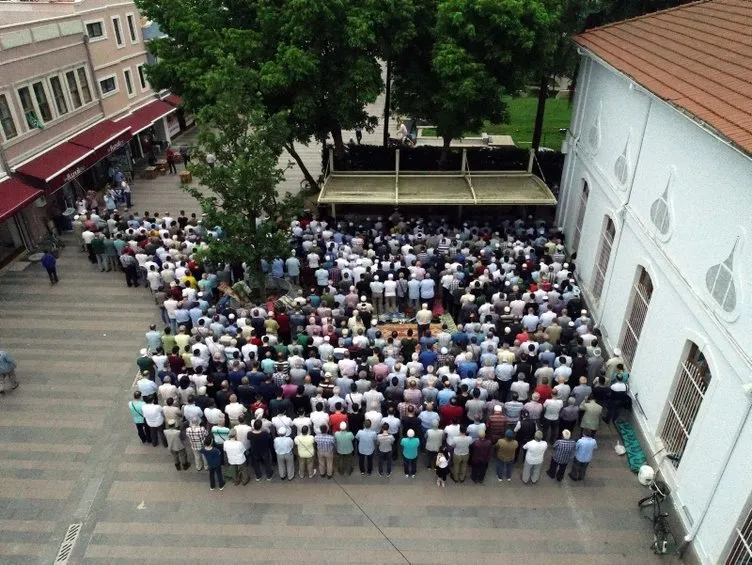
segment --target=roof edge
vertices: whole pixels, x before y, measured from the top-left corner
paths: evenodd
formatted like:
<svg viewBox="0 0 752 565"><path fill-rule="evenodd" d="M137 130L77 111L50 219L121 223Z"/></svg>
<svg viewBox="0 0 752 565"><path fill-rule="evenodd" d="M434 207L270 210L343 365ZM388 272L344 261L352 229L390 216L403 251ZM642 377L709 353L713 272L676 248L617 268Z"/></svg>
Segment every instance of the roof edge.
<svg viewBox="0 0 752 565"><path fill-rule="evenodd" d="M613 71L617 74L634 83L656 100L665 104L702 129L706 131L723 143L739 153L746 158L752 159L752 152L746 149L728 136L720 131L714 126L680 105L669 99L663 97L644 85L636 78L625 71L618 68L608 62L590 48L584 45L578 44L582 50L587 51L588 56L602 66ZM697 4L712 0L702 0L702 2L695 2L692 4Z"/></svg>
<svg viewBox="0 0 752 565"><path fill-rule="evenodd" d="M652 12L638 16L587 29L584 31L573 36L572 39L579 44L578 37L589 33L598 31L626 23L651 17L662 14L684 9L695 6L714 2L716 0L696 0L696 1Z"/></svg>

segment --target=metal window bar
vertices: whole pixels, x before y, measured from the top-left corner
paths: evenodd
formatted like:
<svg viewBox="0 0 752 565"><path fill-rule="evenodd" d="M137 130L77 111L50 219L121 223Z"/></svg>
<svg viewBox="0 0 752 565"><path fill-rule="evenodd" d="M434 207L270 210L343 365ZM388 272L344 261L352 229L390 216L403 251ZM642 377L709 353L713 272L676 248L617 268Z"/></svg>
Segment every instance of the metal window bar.
<svg viewBox="0 0 752 565"><path fill-rule="evenodd" d="M661 437L669 450L681 457L686 446L710 380L711 376L706 366L702 366L697 358L698 351L693 344L687 359L683 362L676 389L669 403L669 410ZM673 465L678 466L679 462L674 460Z"/></svg>
<svg viewBox="0 0 752 565"><path fill-rule="evenodd" d="M644 269L641 269L641 273L633 287L630 313L625 322L621 347L623 357L625 361L627 368L631 369L641 333L647 313L652 293L652 282Z"/></svg>
<svg viewBox="0 0 752 565"><path fill-rule="evenodd" d="M585 184L580 194L580 203L576 219L575 227L575 231L572 244L572 252L577 252L579 244L581 238L581 234L589 195L587 184Z"/></svg>
<svg viewBox="0 0 752 565"><path fill-rule="evenodd" d="M735 538L736 538L725 562L726 565L752 565L752 510L750 510L743 525L739 528L735 528Z"/></svg>
<svg viewBox="0 0 752 565"><path fill-rule="evenodd" d="M611 252L613 241L615 236L613 222L608 218L602 234L601 242L594 272L592 293L596 302L600 301Z"/></svg>

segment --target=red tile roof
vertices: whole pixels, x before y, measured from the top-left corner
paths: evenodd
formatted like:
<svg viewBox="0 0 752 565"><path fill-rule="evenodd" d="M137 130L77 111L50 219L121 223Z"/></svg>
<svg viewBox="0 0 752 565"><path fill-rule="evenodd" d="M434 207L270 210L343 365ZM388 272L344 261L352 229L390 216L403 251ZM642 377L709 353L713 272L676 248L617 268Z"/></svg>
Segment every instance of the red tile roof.
<svg viewBox="0 0 752 565"><path fill-rule="evenodd" d="M574 41L658 96L689 113L698 121L704 122L748 153L752 153L752 0L703 0L697 2L590 30L574 37Z"/></svg>

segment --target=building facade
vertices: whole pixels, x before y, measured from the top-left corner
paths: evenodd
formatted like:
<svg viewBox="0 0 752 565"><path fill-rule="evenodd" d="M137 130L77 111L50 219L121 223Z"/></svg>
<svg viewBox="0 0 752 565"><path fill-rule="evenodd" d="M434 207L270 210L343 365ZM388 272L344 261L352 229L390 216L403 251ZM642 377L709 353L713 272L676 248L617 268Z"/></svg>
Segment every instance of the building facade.
<svg viewBox="0 0 752 565"><path fill-rule="evenodd" d="M0 2L0 163L10 184L0 183L0 250L0 263L19 249L32 247L47 233L49 219L56 218L57 228L62 226L65 212L75 208L75 200L90 190L98 191L106 187L112 167L116 167L129 176L136 162L162 150L181 129L176 127L179 98L153 91L146 76L147 53L141 17L133 1L75 0L59 2ZM26 185L29 190L19 192L19 185Z"/></svg>
<svg viewBox="0 0 752 565"><path fill-rule="evenodd" d="M705 90L700 76L713 77L712 68L685 78L678 69L692 69L693 61L676 61L681 22L699 21L725 39L707 44L732 45L727 26L752 18L752 6L731 18L717 13L738 8L732 0L713 0L590 31L577 38L582 54L557 219L566 232L568 251L575 254L577 277L610 352L619 347L631 374L629 383L634 401L634 416L666 481L672 489L671 500L682 525L690 553L699 563L737 565L752 562L752 311L752 264L744 260L752 250L752 163L746 133L726 128L721 116L737 124L744 122L733 116L752 107L748 82L744 101L720 87ZM726 62L731 57L693 38L685 52L689 59L704 51ZM752 47L742 47L744 60L752 62ZM716 81L733 86L733 77L715 77ZM670 80L660 83L661 69ZM704 62L712 67L715 61L706 56ZM625 49L635 58L624 57Z"/></svg>

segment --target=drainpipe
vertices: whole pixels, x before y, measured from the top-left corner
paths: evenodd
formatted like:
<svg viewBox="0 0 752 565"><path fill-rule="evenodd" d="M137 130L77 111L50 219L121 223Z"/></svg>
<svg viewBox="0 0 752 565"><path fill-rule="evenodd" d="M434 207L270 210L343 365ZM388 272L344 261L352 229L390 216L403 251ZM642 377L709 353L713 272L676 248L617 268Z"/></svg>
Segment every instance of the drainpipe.
<svg viewBox="0 0 752 565"><path fill-rule="evenodd" d="M723 467L714 482L711 493L706 502L699 518L694 524L691 529L685 536L678 549L679 554L682 558L689 545L694 541L696 536L704 522L713 499L727 469L730 459L736 448L745 425L752 411L752 385L747 384L744 388L748 401L748 406L745 415L740 421L734 435L735 439L732 445L725 455Z"/></svg>
<svg viewBox="0 0 752 565"><path fill-rule="evenodd" d="M83 43L85 47L87 62L92 72L92 78L95 84L91 85L90 89L94 94L98 102L102 115L105 116L105 111L102 99L100 95L99 84L93 63L89 41L89 37L87 34L83 34Z"/></svg>

